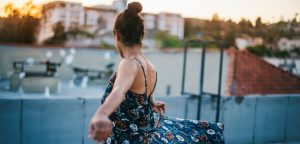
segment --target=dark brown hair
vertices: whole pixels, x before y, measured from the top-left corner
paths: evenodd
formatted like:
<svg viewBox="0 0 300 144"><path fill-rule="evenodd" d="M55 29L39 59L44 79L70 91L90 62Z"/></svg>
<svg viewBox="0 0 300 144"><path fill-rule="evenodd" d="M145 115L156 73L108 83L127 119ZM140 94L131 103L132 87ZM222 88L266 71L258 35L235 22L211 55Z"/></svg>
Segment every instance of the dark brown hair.
<svg viewBox="0 0 300 144"><path fill-rule="evenodd" d="M138 2L133 2L129 3L126 10L118 15L116 19L114 27L114 31L116 31L119 33L120 39L123 44L127 46L132 46L137 44L140 45L142 44L142 39L144 36L144 21L142 17L138 14L142 11L142 5Z"/></svg>

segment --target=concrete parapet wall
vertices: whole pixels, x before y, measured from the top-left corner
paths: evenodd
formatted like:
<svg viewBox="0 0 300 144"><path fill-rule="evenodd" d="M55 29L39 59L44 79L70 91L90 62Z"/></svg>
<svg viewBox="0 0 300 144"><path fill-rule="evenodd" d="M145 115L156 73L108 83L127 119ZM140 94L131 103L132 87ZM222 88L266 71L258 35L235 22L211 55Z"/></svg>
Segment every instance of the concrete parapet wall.
<svg viewBox="0 0 300 144"><path fill-rule="evenodd" d="M41 144L65 143L80 144L91 144L95 142L87 138L87 127L91 117L100 105L100 98L59 98L55 97L43 98L16 98L0 97L0 144ZM227 143L287 143L300 142L300 95L273 95L267 96L251 95L253 96L235 97L222 97L222 102L220 114L220 121L225 124L225 130L224 134ZM166 114L173 117L196 119L197 111L197 98L191 98L183 96L181 97L159 97L156 99L167 102L167 109ZM210 97L206 96L202 98L201 120L215 121L216 101Z"/></svg>

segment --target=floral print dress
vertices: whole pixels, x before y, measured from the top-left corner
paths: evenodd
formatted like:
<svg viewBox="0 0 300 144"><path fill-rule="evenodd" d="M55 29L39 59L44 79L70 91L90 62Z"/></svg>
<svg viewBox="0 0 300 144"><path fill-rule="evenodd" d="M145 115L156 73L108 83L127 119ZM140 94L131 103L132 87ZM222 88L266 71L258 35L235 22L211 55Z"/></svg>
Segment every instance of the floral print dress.
<svg viewBox="0 0 300 144"><path fill-rule="evenodd" d="M224 144L223 132L224 126L220 123L209 122L203 121L184 119L174 118L159 114L154 112L152 106L152 101L150 97L155 89L156 82L154 88L149 97L147 95L147 82L145 71L143 66L140 61L136 59L140 64L144 74L145 80L145 93L141 94L129 91L125 94L125 98L115 112L108 117L112 120L113 126L113 131L112 135L107 138L103 143L112 144L138 144L142 143L159 144L190 144L194 143L213 144ZM113 86L116 76L116 71L111 78L105 90L105 92L101 100L101 104L104 103L105 99L110 93L112 90ZM156 80L157 82L157 71L156 73Z"/></svg>

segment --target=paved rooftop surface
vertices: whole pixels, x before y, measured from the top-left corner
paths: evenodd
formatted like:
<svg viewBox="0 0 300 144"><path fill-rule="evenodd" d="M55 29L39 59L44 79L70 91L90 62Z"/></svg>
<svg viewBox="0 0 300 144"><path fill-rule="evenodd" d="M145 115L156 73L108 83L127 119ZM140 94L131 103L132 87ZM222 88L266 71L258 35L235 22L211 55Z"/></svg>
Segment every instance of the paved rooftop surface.
<svg viewBox="0 0 300 144"><path fill-rule="evenodd" d="M170 91L169 95L176 96L180 95L182 76L183 54L182 52L165 52L153 50L145 50L145 54L152 62L155 65L158 72L158 81L154 95L161 96L167 95L167 87L170 87ZM59 55L60 48L51 49L49 48L23 48L0 46L0 75L3 79L7 79L8 72L12 70L12 62L18 60L25 60L30 57L35 59L37 61L46 61L46 53L51 51L53 56L50 60L58 62L61 59ZM120 60L120 58L115 51L111 50L83 49L75 49L76 51L72 65L84 68L104 68L109 63L114 61L116 65ZM62 85L62 89L60 95L65 95L76 96L80 95L91 96L99 96L106 84L106 82L90 84L87 88L80 88L76 87L70 88L69 82L73 75L72 69L66 65L64 63L58 70ZM193 49L188 53L186 77L186 91L193 93L198 93L199 89L199 77L201 57L201 51ZM205 70L204 90L208 92L215 93L217 92L218 82L218 76L219 54L218 50L213 52L208 52L206 57ZM222 85L222 93L225 94L225 89L228 61L228 57L225 53L224 57ZM7 83L4 81L0 81L0 91L5 94L14 95L13 93L7 92ZM110 59L104 59L109 55L110 55ZM71 50L69 49L65 49L67 53ZM36 94L28 94L32 96ZM14 93L18 95L20 94Z"/></svg>

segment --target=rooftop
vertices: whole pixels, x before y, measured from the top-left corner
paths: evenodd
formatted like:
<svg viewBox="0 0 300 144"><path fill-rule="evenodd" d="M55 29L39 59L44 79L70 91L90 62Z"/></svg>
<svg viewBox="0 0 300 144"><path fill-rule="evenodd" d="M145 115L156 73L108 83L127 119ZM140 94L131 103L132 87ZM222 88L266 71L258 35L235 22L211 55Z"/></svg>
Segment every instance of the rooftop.
<svg viewBox="0 0 300 144"><path fill-rule="evenodd" d="M284 94L300 93L300 78L297 76L289 72L275 66L267 62L261 58L246 51L239 51L232 49L227 51L230 56L230 61L228 73L227 84L227 95L234 95L238 96L250 94Z"/></svg>

